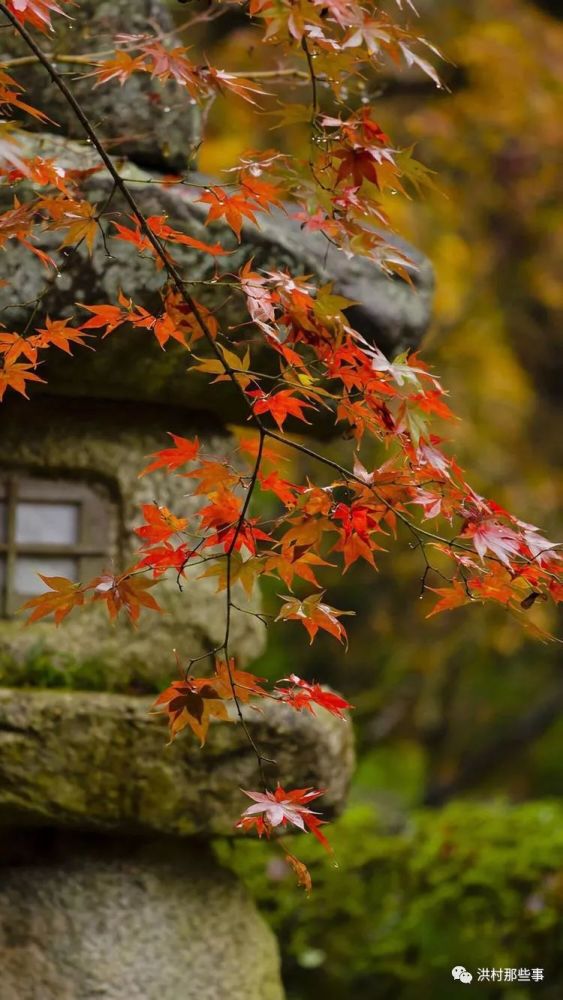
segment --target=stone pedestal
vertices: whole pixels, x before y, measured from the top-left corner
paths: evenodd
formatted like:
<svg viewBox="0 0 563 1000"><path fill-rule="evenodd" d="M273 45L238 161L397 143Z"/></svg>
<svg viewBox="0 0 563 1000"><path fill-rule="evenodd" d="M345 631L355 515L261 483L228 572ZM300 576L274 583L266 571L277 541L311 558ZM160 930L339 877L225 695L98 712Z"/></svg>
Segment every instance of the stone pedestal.
<svg viewBox="0 0 563 1000"><path fill-rule="evenodd" d="M207 842L215 836L234 836L234 823L245 803L240 787L257 787L256 760L240 725L212 723L206 748L202 752L188 733L167 748L165 723L148 715L151 700L103 693L4 690L0 690L0 1000L268 1000L283 1000L276 942L240 883L214 861ZM289 787L329 785L323 804L327 817L341 810L353 767L351 726L321 711L317 718L269 703L260 712L246 706L246 724L264 753L277 759L279 780Z"/></svg>
<svg viewBox="0 0 563 1000"><path fill-rule="evenodd" d="M283 1000L276 941L238 880L215 863L202 843L160 840L156 843L56 835L51 831L40 831L34 838L18 835L11 849L11 866L0 865L0 995L3 1000L227 1000Z"/></svg>

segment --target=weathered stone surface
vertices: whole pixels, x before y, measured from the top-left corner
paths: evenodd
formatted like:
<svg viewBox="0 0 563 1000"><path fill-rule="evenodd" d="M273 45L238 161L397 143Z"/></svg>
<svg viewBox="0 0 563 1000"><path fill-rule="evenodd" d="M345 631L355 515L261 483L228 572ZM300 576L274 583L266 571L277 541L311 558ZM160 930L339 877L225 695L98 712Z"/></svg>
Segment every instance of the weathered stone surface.
<svg viewBox="0 0 563 1000"><path fill-rule="evenodd" d="M157 500L179 515L194 513L196 505L187 495L192 481L159 472L139 479L138 472L147 464L146 456L166 445L168 431L192 437L197 434L208 456L225 457L232 451L232 440L214 420L162 406L35 399L26 403L15 398L5 401L0 409L0 468L17 474L88 482L106 501L108 517L108 553L105 568L124 569L138 560L139 540L132 529L142 521L139 505ZM70 616L56 629L50 619L25 628L22 616L0 622L0 685L7 671L11 683L17 683L17 666L39 652L64 674L68 667L90 662L97 681L92 686L113 690L154 690L162 687L177 673L172 650L176 647L183 657L196 656L220 643L225 631L225 594L217 594L214 579L196 579L202 570L193 570L179 591L175 578L170 574L156 587L155 596L167 613L143 612L137 629L132 627L123 614L113 626L103 606L92 606ZM255 658L263 649L266 629L254 616L233 610L231 649L244 662ZM236 603L241 607L259 608L259 597L250 600L237 586Z"/></svg>
<svg viewBox="0 0 563 1000"><path fill-rule="evenodd" d="M58 63L54 63L63 74L71 73L73 93L110 151L160 169L182 169L186 167L200 138L199 113L186 90L173 82L162 84L145 74L135 74L121 86L117 80L97 87L89 74L95 68L78 64ZM74 8L69 8L70 18L57 17L55 53L67 56L103 53L106 58L115 47L115 35L168 34L173 28L173 21L162 0L81 0ZM26 100L60 126L60 134L82 139L83 131L73 111L40 64L12 68L10 72L26 89ZM16 33L2 26L2 60L30 55L28 49ZM44 129L42 124L25 114L25 129ZM46 36L40 39L41 46L48 52L50 39Z"/></svg>
<svg viewBox="0 0 563 1000"><path fill-rule="evenodd" d="M190 286L196 298L216 311L226 330L247 319L237 299L231 296L224 309L225 290L216 285L197 285L212 279L217 271L235 272L252 255L256 269L287 269L296 274L312 274L321 284L332 281L335 291L358 303L350 312L351 323L369 340L376 343L391 356L418 344L429 322L434 279L429 262L417 251L397 238L395 243L412 257L412 286L400 279L386 277L376 265L362 258L347 259L318 234L304 233L296 222L279 211L260 217L260 227L245 222L240 246L230 228L218 224L205 228L206 207L196 202L202 189L178 186L168 189L150 181L157 179L127 163L118 164L123 175L135 181L132 187L139 206L146 215L168 215L170 224L204 242L217 240L231 252L226 257L214 258L186 247L173 248L181 272L196 284ZM150 333L124 328L98 344L95 355L82 350L73 359L54 351L42 370L49 383L46 391L64 395L174 403L190 409L209 410L239 421L247 417L239 396L228 383L217 384L210 395L207 376L186 373L186 355L177 344L162 351ZM122 241L109 240L112 257L108 257L100 239L90 259L84 247L65 262L60 277L47 280L44 267L24 248L16 246L0 257L0 277L8 283L2 292L10 323L26 323L29 308L17 309L18 303L30 301L41 293L44 312L59 317L80 313L75 304L115 302L120 289L145 308L155 307L166 275ZM46 136L36 140L22 139L22 152L56 157L65 166L96 162L89 147ZM87 185L91 199L102 206L112 187L102 172L93 176ZM51 253L60 245L60 233L44 234L41 245ZM111 208L129 212L116 192ZM201 341L197 352L205 355L205 344ZM43 389L36 385L34 395Z"/></svg>
<svg viewBox="0 0 563 1000"><path fill-rule="evenodd" d="M36 857L9 868L0 867L0 996L6 1000L227 1000L283 1000L275 940L241 885L210 858L202 846L163 841L158 849L146 846L81 843L71 838L53 845L47 833L36 845Z"/></svg>
<svg viewBox="0 0 563 1000"><path fill-rule="evenodd" d="M166 728L162 720L148 715L151 699L83 692L17 691L0 688L0 825L65 827L141 833L152 832L181 835L232 835L234 823L247 802L239 789L257 787L257 761L241 725L213 723L203 752L190 732L165 749ZM261 753L277 761L271 777L290 787L316 786L328 789L318 807L329 816L343 807L353 766L353 737L350 725L321 710L316 717L267 701L258 709L244 708L246 723Z"/></svg>

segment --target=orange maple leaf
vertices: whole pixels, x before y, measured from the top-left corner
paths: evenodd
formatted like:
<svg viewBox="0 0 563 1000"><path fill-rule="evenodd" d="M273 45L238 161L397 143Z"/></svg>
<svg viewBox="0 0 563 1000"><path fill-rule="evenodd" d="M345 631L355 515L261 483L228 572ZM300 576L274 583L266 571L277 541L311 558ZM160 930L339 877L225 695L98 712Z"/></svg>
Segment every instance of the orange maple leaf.
<svg viewBox="0 0 563 1000"><path fill-rule="evenodd" d="M354 615L355 611L340 611L322 602L323 592L311 595L302 601L295 597L287 595L279 595L285 602L275 620L295 620L301 622L309 634L311 644L320 628L323 629L343 643L347 641L346 631L338 619L344 615Z"/></svg>
<svg viewBox="0 0 563 1000"><path fill-rule="evenodd" d="M222 188L213 186L197 200L210 206L206 220L206 225L223 217L236 235L239 243L241 238L241 229L244 216L258 225L255 213L255 208L244 195L238 194L228 195Z"/></svg>
<svg viewBox="0 0 563 1000"><path fill-rule="evenodd" d="M254 696L263 697L267 695L267 691L262 686L266 679L249 672L236 669L234 658L230 658L228 667L226 661L220 660L216 662L215 674L211 681L221 697L227 700L233 698L235 694L238 702L247 702Z"/></svg>
<svg viewBox="0 0 563 1000"><path fill-rule="evenodd" d="M0 401L2 400L7 389L11 388L27 398L26 386L26 382L30 381L42 383L46 381L32 372L34 365L19 363L10 363L5 361L3 367L0 367Z"/></svg>
<svg viewBox="0 0 563 1000"><path fill-rule="evenodd" d="M63 620L75 607L82 606L85 600L84 588L79 584L62 577L49 577L39 573L38 575L51 590L28 600L20 609L32 611L25 624L31 624L49 615L54 614L55 625L59 625Z"/></svg>
<svg viewBox="0 0 563 1000"><path fill-rule="evenodd" d="M93 349L83 338L91 335L86 334L80 329L69 327L70 319L52 320L47 316L45 328L37 328L36 334L31 339L32 344L39 349L46 348L50 346L56 347L70 355L72 354L71 345L75 344Z"/></svg>
<svg viewBox="0 0 563 1000"><path fill-rule="evenodd" d="M150 457L154 459L138 476L141 477L158 469L163 468L169 473L175 471L183 465L193 460L197 457L199 450L199 441L197 437L192 440L187 439L181 436L168 432L174 443L174 447L166 449L153 453Z"/></svg>
<svg viewBox="0 0 563 1000"><path fill-rule="evenodd" d="M163 611L153 596L147 592L156 582L139 576L133 578L131 569L116 577L111 574L104 574L96 578L87 585L85 589L94 589L93 601L100 600L106 602L110 618L113 622L121 610L125 611L133 625L137 624L142 607L159 612Z"/></svg>
<svg viewBox="0 0 563 1000"><path fill-rule="evenodd" d="M460 580L457 579L452 582L452 587L436 588L427 588L438 595L440 599L426 617L428 618L443 611L459 607L470 602L471 598L467 591L466 585Z"/></svg>

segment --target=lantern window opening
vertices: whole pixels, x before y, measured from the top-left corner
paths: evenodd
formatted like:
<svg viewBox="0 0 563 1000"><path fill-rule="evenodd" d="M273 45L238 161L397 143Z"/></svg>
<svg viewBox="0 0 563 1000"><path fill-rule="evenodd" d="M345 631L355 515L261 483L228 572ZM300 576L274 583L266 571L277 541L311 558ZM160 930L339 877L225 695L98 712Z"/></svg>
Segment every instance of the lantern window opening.
<svg viewBox="0 0 563 1000"><path fill-rule="evenodd" d="M46 587L39 574L65 577L77 582L87 580L101 571L108 556L109 529L107 504L95 489L87 484L64 480L51 480L8 475L0 478L0 617L13 617L25 601L45 591Z"/></svg>

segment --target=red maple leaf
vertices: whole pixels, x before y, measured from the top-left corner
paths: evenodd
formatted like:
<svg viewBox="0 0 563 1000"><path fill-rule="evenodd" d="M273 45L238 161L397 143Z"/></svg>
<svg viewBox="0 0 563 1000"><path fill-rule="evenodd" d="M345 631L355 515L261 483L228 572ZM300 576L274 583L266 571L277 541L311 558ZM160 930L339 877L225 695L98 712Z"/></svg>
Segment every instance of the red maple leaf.
<svg viewBox="0 0 563 1000"><path fill-rule="evenodd" d="M184 530L188 525L187 519L175 517L166 507L153 504L144 504L142 510L146 523L135 530L136 534L150 544L167 541L173 534Z"/></svg>
<svg viewBox="0 0 563 1000"><path fill-rule="evenodd" d="M331 848L320 828L324 821L318 818L319 814L312 811L308 804L323 794L325 790L315 790L311 787L285 791L279 784L275 791L259 792L242 790L254 803L245 810L236 826L246 831L254 828L259 836L270 836L274 828L292 826L303 831L310 831L330 853Z"/></svg>
<svg viewBox="0 0 563 1000"><path fill-rule="evenodd" d="M299 711L304 709L315 715L314 705L318 705L337 717L344 719L343 712L354 707L341 697L315 683L310 683L292 673L288 678L284 678L278 685L288 681L292 687L286 688L277 686L277 693L280 700Z"/></svg>
<svg viewBox="0 0 563 1000"><path fill-rule="evenodd" d="M190 558L196 554L195 551L189 549L187 545L184 543L177 547L172 546L167 540L162 545L154 546L147 550L143 550L143 557L138 564L139 568L148 567L154 571L154 577L157 578L163 575L167 570L172 569L177 573L182 574Z"/></svg>
<svg viewBox="0 0 563 1000"><path fill-rule="evenodd" d="M281 431L283 428L283 424L289 415L293 416L302 421L309 424L303 411L305 407L311 409L315 408L312 404L306 403L296 397L293 390L282 390L271 395L266 395L260 390L249 390L247 395L253 398L253 411L257 414L270 413Z"/></svg>
<svg viewBox="0 0 563 1000"><path fill-rule="evenodd" d="M175 681L155 700L153 712L167 712L171 742L188 725L199 739L202 747L206 740L209 724L213 717L229 722L228 711L223 699L213 684L205 678L192 678Z"/></svg>

